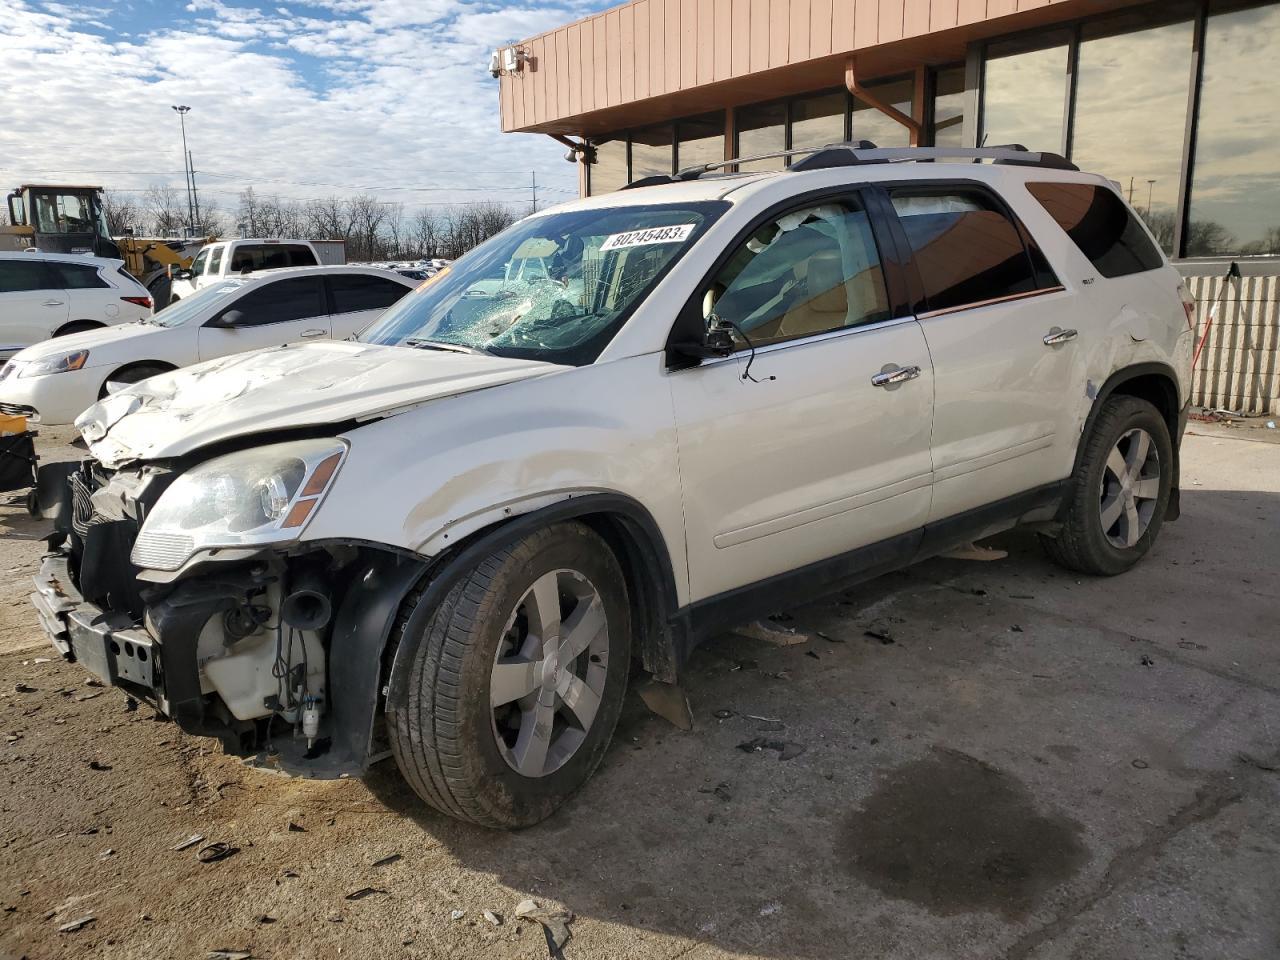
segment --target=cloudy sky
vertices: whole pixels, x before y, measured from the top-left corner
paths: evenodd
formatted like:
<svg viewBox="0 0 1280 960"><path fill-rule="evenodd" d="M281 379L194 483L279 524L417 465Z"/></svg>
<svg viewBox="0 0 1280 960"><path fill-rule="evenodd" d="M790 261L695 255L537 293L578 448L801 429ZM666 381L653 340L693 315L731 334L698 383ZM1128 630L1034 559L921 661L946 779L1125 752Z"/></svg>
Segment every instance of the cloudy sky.
<svg viewBox="0 0 1280 960"><path fill-rule="evenodd" d="M99 183L115 189L140 190L154 183L183 184L179 123L171 104L191 105L187 132L202 194L230 211L243 187L253 182L258 192L302 199L367 191L413 207L488 199L527 201L532 170L536 170L541 202L576 196L576 170L562 159L564 149L546 137L504 135L499 132L498 85L486 72L491 49L610 5L606 0L274 0L4 0L0 29L0 182L6 190L25 180Z"/></svg>

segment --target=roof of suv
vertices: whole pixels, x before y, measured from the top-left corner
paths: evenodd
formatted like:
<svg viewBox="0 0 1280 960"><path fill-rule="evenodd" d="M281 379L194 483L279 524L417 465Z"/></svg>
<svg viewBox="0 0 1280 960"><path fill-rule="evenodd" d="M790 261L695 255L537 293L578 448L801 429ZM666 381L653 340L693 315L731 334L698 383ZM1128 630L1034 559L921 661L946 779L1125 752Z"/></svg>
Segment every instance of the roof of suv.
<svg viewBox="0 0 1280 960"><path fill-rule="evenodd" d="M805 153L810 157L847 151L855 157L872 155L877 158L850 164L831 163L826 165L761 172L723 172L719 169L683 171L665 183L633 184L618 191L587 198L554 207L546 211L633 206L729 199L738 202L781 182L792 184L795 193L830 183L832 172L842 171L846 179L867 182L920 179L977 179L995 184L1049 178L1057 180L1109 183L1100 175L1085 173L1052 154L1038 154L1011 148L958 151L930 148L903 148L899 150L858 149L856 144L836 144L810 151L795 151L796 158ZM983 163L976 159L997 159L1005 162Z"/></svg>
<svg viewBox="0 0 1280 960"><path fill-rule="evenodd" d="M92 265L101 268L115 268L123 265L124 261L117 258L105 258L85 254L69 253L52 253L40 251L31 252L27 251L0 251L0 259L27 259L31 258L50 261Z"/></svg>
<svg viewBox="0 0 1280 960"><path fill-rule="evenodd" d="M335 265L316 264L312 265L259 269L246 273L234 272L217 279L221 281L232 280L248 281L260 279L274 280L294 276L306 276L316 274L325 275L339 273L346 273L377 276L393 279L411 286L413 284L406 278L392 270L358 265Z"/></svg>

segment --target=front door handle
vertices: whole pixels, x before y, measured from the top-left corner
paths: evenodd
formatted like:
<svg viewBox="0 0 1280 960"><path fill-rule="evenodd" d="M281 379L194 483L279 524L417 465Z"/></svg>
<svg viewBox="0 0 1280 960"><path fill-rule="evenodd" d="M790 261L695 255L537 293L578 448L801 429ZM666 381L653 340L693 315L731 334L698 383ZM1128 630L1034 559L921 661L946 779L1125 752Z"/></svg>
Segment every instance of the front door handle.
<svg viewBox="0 0 1280 960"><path fill-rule="evenodd" d="M328 331L320 329L305 330L301 335L302 338L311 338L327 336Z"/></svg>
<svg viewBox="0 0 1280 960"><path fill-rule="evenodd" d="M878 387L887 387L899 384L918 378L922 372L918 365L893 369L886 369L871 378L872 385Z"/></svg>
<svg viewBox="0 0 1280 960"><path fill-rule="evenodd" d="M42 305L51 307L64 305L65 301L59 300L45 300Z"/></svg>
<svg viewBox="0 0 1280 960"><path fill-rule="evenodd" d="M1074 329L1069 329L1063 330L1054 326L1050 331L1043 339L1043 343L1047 346L1055 346L1069 342L1077 338L1078 332Z"/></svg>

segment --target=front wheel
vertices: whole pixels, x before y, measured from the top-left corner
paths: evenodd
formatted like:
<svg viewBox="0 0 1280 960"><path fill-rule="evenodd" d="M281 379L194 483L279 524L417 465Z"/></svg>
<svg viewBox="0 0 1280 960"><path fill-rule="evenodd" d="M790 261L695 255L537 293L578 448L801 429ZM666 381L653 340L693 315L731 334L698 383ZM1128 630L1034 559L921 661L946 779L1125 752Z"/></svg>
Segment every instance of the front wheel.
<svg viewBox="0 0 1280 960"><path fill-rule="evenodd" d="M1172 488L1174 456L1168 425L1153 405L1136 397L1122 396L1109 398L1095 420L1071 483L1069 511L1061 532L1054 538L1042 535L1041 542L1050 558L1068 569L1096 575L1116 575L1129 569L1150 550L1162 525Z"/></svg>
<svg viewBox="0 0 1280 960"><path fill-rule="evenodd" d="M630 608L623 572L608 545L586 525L567 523L544 528L487 557L466 573L434 610L421 609L424 587L409 596L395 629L401 656L411 655L408 683L387 703L387 719L394 756L407 781L428 804L451 816L493 828L521 828L544 820L590 777L608 746L622 706L630 660Z"/></svg>

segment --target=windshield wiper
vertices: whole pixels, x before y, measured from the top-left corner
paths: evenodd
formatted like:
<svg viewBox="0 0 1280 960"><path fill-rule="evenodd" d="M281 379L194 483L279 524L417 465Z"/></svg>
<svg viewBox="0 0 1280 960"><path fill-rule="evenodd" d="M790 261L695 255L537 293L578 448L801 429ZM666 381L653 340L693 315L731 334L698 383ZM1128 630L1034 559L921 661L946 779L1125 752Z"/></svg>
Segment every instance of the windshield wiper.
<svg viewBox="0 0 1280 960"><path fill-rule="evenodd" d="M438 350L448 352L455 352L474 355L488 355L487 351L482 349L453 343L419 338L410 338L402 341L402 345L418 349Z"/></svg>

